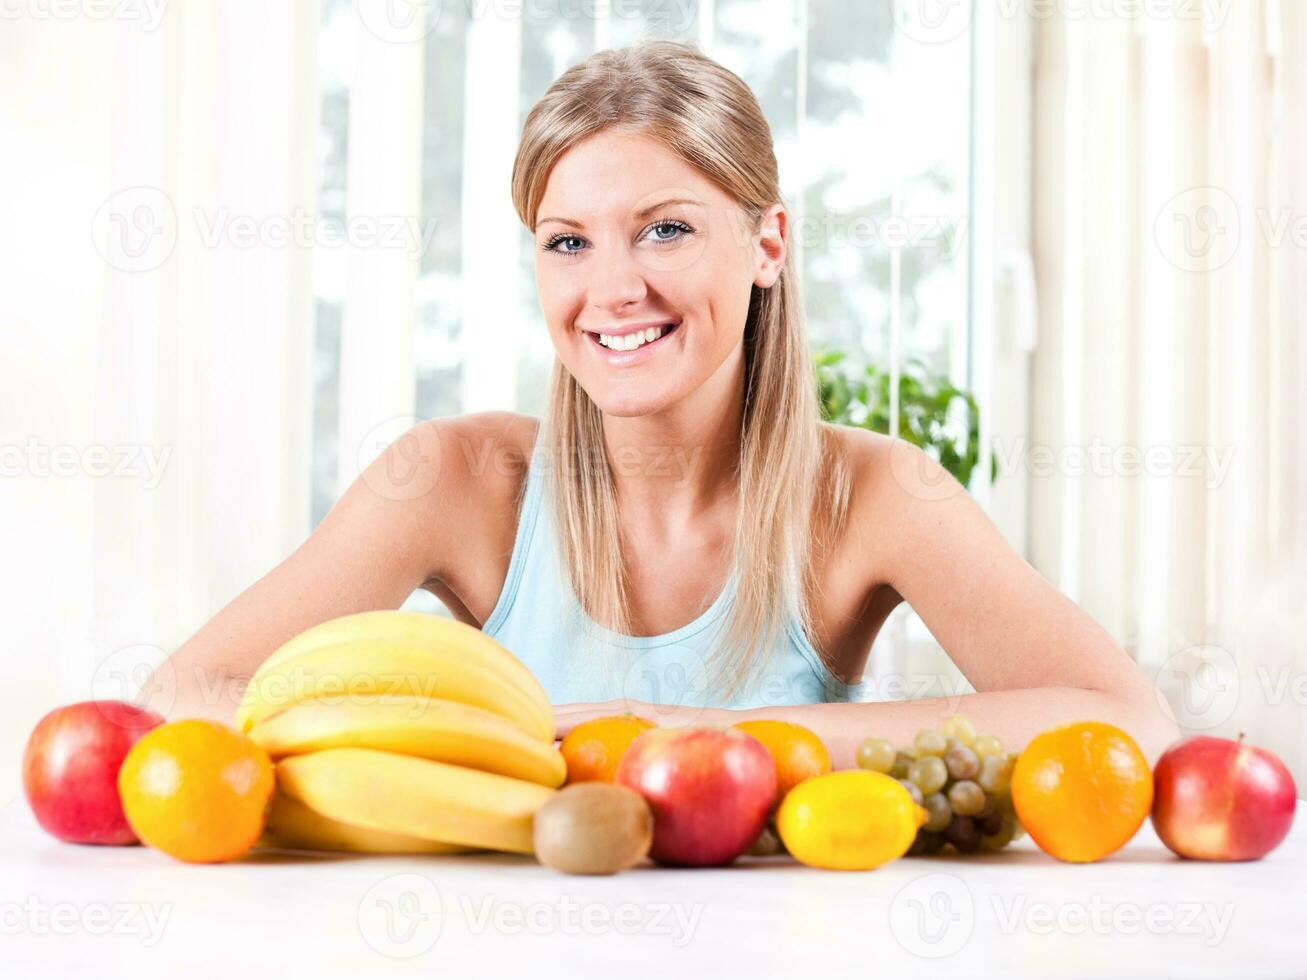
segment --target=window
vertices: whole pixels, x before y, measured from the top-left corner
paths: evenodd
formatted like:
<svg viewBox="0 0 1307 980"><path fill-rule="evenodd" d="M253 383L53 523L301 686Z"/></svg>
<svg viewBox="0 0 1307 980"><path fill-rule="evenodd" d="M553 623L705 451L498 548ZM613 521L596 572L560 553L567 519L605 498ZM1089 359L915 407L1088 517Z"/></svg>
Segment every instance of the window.
<svg viewBox="0 0 1307 980"><path fill-rule="evenodd" d="M842 0L646 0L614 4L597 18L577 15L595 7L570 0L537 0L495 8L496 16L468 16L486 3L446 4L420 40L422 66L420 227L431 236L415 263L412 404L422 419L495 407L540 414L554 354L534 296L531 238L511 210L507 177L521 124L533 104L561 72L594 51L654 36L693 41L752 86L770 123L794 230L812 345L845 350L851 361L887 365L895 348L901 358L916 357L961 385L968 381L968 255L972 71L970 30L926 44L900 29L904 0L855 4ZM350 0L324 0L321 39L321 205L324 218L343 221L349 181L347 162L355 46L366 27ZM316 310L313 514L316 524L338 494L342 307L345 251L338 250L316 270ZM508 289L508 303L484 311L479 298ZM503 180L487 183L484 174L497 168Z"/></svg>

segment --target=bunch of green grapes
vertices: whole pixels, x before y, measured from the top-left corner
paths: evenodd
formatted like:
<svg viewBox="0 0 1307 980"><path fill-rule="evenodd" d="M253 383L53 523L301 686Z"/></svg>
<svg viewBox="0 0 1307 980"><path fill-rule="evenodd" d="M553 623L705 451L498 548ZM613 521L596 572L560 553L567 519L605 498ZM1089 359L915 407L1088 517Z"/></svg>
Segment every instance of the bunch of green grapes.
<svg viewBox="0 0 1307 980"><path fill-rule="evenodd" d="M998 737L977 733L968 719L955 714L946 720L941 730L924 729L918 733L910 750L896 750L887 739L876 737L865 738L857 750L857 764L862 768L885 773L899 780L929 815L907 854L994 852L1023 835L1012 801L1009 787L1017 754L1005 752Z"/></svg>

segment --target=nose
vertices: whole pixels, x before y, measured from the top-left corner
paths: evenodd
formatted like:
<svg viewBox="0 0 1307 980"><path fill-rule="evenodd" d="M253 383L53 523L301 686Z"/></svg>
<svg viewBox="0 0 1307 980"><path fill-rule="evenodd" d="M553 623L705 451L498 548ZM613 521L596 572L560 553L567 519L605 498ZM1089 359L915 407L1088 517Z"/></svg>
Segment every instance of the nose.
<svg viewBox="0 0 1307 980"><path fill-rule="evenodd" d="M629 251L620 247L604 249L601 254L597 251L589 265L590 277L587 284L590 303L597 308L606 311L620 311L624 306L642 301L648 291L642 268Z"/></svg>

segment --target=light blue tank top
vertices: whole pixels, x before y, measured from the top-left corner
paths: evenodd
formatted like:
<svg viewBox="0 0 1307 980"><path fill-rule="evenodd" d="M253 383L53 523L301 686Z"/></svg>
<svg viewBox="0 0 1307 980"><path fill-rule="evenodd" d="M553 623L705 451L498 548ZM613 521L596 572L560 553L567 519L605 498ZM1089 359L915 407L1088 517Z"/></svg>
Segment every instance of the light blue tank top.
<svg viewBox="0 0 1307 980"><path fill-rule="evenodd" d="M768 654L750 684L726 701L713 694L709 680L718 633L735 593L735 572L711 606L693 621L673 631L655 636L629 636L601 627L582 610L558 557L546 468L538 448L531 455L510 564L503 589L482 629L525 663L543 685L554 705L622 699L679 706L753 708L794 704L866 700L865 681L851 685L833 675L807 639L793 610L787 622L783 642ZM595 636L607 637L609 646L596 642Z"/></svg>

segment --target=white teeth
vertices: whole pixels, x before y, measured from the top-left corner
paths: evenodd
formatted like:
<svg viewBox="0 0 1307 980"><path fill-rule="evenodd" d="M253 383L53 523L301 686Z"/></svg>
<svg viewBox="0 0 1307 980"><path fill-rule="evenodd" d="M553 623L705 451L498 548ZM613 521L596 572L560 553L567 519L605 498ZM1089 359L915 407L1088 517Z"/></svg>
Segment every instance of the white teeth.
<svg viewBox="0 0 1307 980"><path fill-rule="evenodd" d="M600 343L607 347L616 351L628 351L633 350L662 336L665 331L663 326L648 328L623 336L599 334Z"/></svg>

